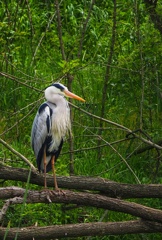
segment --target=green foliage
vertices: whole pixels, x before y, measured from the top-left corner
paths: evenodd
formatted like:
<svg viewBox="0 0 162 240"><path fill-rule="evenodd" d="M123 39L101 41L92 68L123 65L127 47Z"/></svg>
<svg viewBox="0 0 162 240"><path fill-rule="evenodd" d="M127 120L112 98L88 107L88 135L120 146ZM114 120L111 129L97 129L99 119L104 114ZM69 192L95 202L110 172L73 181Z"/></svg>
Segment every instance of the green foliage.
<svg viewBox="0 0 162 240"><path fill-rule="evenodd" d="M62 83L67 84L69 74L73 75L72 88L75 93L86 99L86 103L75 103L81 108L93 114L100 116L101 112L101 105L105 104L104 118L109 119L133 130L141 128L155 141L161 139L162 101L161 94L162 84L161 80L162 76L161 60L162 50L161 35L150 20L144 4L139 1L117 1L117 23L115 44L108 82L108 89L106 102L102 102L102 92L111 43L113 19L113 1L96 1L88 18L91 1L64 1L60 3L60 9L62 24L62 38L66 59L62 59L54 1L33 1L0 1L1 18L0 27L0 33L1 71L7 74L1 77L0 84L1 93L0 98L0 131L3 137L10 145L29 159L35 164L34 156L30 147L30 134L32 122L38 106L43 100L40 91L53 82L62 79ZM135 177L121 158L109 145L101 146L101 154L99 159L99 138L98 134L100 126L99 121L73 108L73 120L74 150L79 150L74 153L74 171L76 175L97 176L121 182L136 183ZM3 226L17 227L21 218L22 226L34 225L37 221L39 226L51 224L98 221L103 215L103 210L91 208L84 208L72 209L72 211L64 210L62 205L31 204L25 206L23 212L19 215L21 206L10 207ZM161 178L162 170L158 167L159 159L158 151L153 150L147 151L140 155L133 155L133 151L145 145L136 139L112 145L118 153L123 156L142 184L143 183L162 182ZM110 124L104 123L100 144L112 143L124 138L127 133ZM67 138L64 145L62 153L56 165L58 175L69 175L69 146ZM27 167L23 162L8 151L5 147L1 146L0 157L3 162L14 167ZM116 221L131 218L121 213L110 212L104 221ZM154 200L150 199L148 205L160 208L162 200L157 200L154 205ZM5 181L4 186L16 185L25 187L25 184L10 181ZM146 239L161 239L159 234L155 235L146 235ZM134 239L144 239L141 234L130 237ZM161 14L161 3L158 3L157 12ZM102 239L120 239L111 236ZM127 235L119 238L122 239L130 239Z"/></svg>

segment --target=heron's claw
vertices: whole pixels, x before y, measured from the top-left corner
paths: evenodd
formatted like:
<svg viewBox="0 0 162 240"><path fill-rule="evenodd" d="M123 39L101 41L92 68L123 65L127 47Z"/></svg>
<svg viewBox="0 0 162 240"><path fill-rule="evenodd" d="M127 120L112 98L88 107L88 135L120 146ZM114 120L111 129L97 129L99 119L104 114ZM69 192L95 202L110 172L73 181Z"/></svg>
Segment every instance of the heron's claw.
<svg viewBox="0 0 162 240"><path fill-rule="evenodd" d="M52 203L52 200L50 198L51 192L50 194L51 190L45 187L45 188L41 190L42 193L46 193L46 198L49 203Z"/></svg>
<svg viewBox="0 0 162 240"><path fill-rule="evenodd" d="M52 190L50 191L52 195L57 195L55 196L62 195L66 196L66 193L62 190L58 188L55 188L55 190Z"/></svg>

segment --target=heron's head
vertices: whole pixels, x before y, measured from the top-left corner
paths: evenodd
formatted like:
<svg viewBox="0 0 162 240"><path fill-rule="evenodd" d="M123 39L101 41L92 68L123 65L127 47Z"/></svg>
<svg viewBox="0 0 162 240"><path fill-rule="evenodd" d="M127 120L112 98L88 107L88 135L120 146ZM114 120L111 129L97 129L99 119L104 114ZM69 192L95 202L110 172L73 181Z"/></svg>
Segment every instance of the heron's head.
<svg viewBox="0 0 162 240"><path fill-rule="evenodd" d="M84 102L86 101L82 98L74 94L67 89L68 88L63 85L64 84L57 83L55 83L50 86L46 88L45 93L45 98L49 101L51 101L52 97L53 96L58 94L64 96L76 99L80 101Z"/></svg>

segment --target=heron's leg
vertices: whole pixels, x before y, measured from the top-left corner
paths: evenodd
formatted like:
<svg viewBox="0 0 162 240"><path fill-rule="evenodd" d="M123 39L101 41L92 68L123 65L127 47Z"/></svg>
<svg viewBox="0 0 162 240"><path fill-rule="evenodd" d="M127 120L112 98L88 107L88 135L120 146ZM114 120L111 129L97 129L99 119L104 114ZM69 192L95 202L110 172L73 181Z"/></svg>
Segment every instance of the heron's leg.
<svg viewBox="0 0 162 240"><path fill-rule="evenodd" d="M44 184L45 190L47 188L47 184L46 175L46 164L47 166L46 159L46 146L44 149L43 159L44 167Z"/></svg>
<svg viewBox="0 0 162 240"><path fill-rule="evenodd" d="M51 163L53 175L54 181L54 186L56 191L58 191L59 190L56 178L55 167L55 156L52 156Z"/></svg>

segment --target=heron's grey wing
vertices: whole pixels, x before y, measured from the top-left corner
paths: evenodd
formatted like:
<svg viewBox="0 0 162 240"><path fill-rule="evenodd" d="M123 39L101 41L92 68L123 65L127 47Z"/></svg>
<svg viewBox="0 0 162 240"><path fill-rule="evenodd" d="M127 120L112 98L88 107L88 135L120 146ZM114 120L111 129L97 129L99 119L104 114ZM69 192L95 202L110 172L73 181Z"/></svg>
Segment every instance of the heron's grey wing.
<svg viewBox="0 0 162 240"><path fill-rule="evenodd" d="M36 158L37 158L39 153L43 146L50 132L51 128L51 114L52 116L51 110L47 103L43 103L40 107L35 117L32 128L31 135L31 139L32 147L34 151Z"/></svg>

